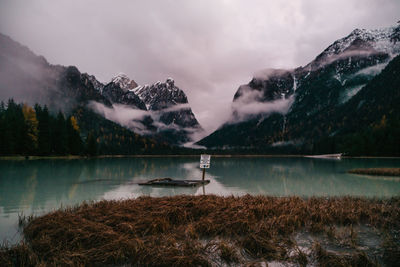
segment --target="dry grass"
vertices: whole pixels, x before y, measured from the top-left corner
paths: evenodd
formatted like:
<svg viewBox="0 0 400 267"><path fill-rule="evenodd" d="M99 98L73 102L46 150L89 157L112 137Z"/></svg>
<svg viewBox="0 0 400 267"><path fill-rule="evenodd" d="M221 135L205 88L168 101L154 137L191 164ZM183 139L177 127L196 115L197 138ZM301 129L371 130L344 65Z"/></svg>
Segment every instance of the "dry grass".
<svg viewBox="0 0 400 267"><path fill-rule="evenodd" d="M0 265L48 265L106 265L125 264L159 266L206 266L222 264L237 265L256 260L296 262L303 266L307 263L307 255L301 252L294 256L289 253L298 247L292 236L299 231L320 232L332 237L336 235L332 229L335 225L348 226L363 224L371 225L387 232L400 230L400 198L381 200L345 197L337 198L316 198L304 199L297 197L285 197L281 198L262 196L223 197L208 195L206 196L182 196L155 198L148 197L119 201L103 201L89 204L85 203L77 207L53 212L29 221L24 226L25 243L9 248L0 248ZM375 264L365 253L360 252L349 256L343 257L326 252L321 246L315 245L313 251L315 260L321 265L336 263L340 265L352 265ZM398 257L399 244L392 240L388 247L384 261L390 263L394 257ZM355 233L350 232L349 237L356 239Z"/></svg>
<svg viewBox="0 0 400 267"><path fill-rule="evenodd" d="M388 176L400 176L400 168L366 168L364 169L353 169L348 171L349 173L358 174L369 175Z"/></svg>

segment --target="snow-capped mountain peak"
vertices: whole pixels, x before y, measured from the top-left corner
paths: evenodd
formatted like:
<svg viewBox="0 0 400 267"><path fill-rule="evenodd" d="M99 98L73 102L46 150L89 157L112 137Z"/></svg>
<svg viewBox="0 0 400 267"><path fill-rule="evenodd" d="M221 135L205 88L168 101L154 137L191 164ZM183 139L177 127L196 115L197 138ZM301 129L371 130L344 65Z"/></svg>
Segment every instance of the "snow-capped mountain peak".
<svg viewBox="0 0 400 267"><path fill-rule="evenodd" d="M137 86L137 87L131 90L144 102L149 110L158 110L169 107L173 105L182 104L188 103L187 98L185 94L182 90L175 86L173 78L167 78L165 82L158 81L152 85Z"/></svg>
<svg viewBox="0 0 400 267"><path fill-rule="evenodd" d="M398 76L400 45L400 25L375 30L355 29L349 35L334 42L320 53L317 57L304 67L284 70L264 70L257 74L248 84L240 86L235 95L232 106L232 115L229 121L219 129L196 144L205 146L223 148L228 147L249 148L270 146L271 151L275 151L275 144L282 142L296 144L300 139L301 149L309 146L313 154L317 142L327 137L340 136L340 138L330 139L332 143L324 143L324 149L330 149L338 144L336 140L348 141L349 129L355 129L367 121L366 125L375 120L380 120L385 112L392 113L398 105L398 100L393 100L397 95L396 86L391 86ZM387 78L392 82L386 83Z"/></svg>
<svg viewBox="0 0 400 267"><path fill-rule="evenodd" d="M389 55L392 57L400 53L400 30L400 25L377 29L355 29L347 36L336 41L322 52L316 59L306 66L312 69L318 68L324 65L337 59L337 58L363 54L371 54L384 53Z"/></svg>
<svg viewBox="0 0 400 267"><path fill-rule="evenodd" d="M107 98L113 103L126 105L146 112L142 114L149 114L140 122L145 127L144 132L148 134L152 133L171 143L182 144L191 141L191 133L202 131L202 129L195 117L188 103L187 97L183 91L175 86L173 78L167 78L165 82L158 81L151 85L138 85L126 75L121 73L114 77L111 82L104 87L103 94Z"/></svg>
<svg viewBox="0 0 400 267"><path fill-rule="evenodd" d="M135 81L130 79L127 75L123 73L119 73L119 74L112 78L111 82L118 85L123 91L127 91L135 88L138 86L136 82Z"/></svg>
<svg viewBox="0 0 400 267"><path fill-rule="evenodd" d="M351 32L351 34L346 37L339 40L333 44L333 47L329 47L330 50L335 47L339 47L337 52L343 52L347 48L357 39L362 40L369 43L376 51L381 52L392 54L399 50L400 46L398 45L393 46L392 41L398 27L393 26L391 27L376 29L356 29Z"/></svg>

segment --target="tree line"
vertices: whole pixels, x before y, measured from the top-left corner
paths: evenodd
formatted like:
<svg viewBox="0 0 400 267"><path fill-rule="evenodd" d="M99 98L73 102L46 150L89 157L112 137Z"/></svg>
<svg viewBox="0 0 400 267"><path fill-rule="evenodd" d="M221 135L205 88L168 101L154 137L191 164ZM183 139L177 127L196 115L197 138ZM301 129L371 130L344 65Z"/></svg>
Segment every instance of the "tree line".
<svg viewBox="0 0 400 267"><path fill-rule="evenodd" d="M57 114L52 114L47 107L37 104L32 107L25 104L16 104L12 98L5 105L4 101L0 103L0 155L39 155L43 156L52 155L97 155L97 146L96 139L91 132L82 138L78 124L77 119L71 115L66 117L60 110Z"/></svg>
<svg viewBox="0 0 400 267"><path fill-rule="evenodd" d="M344 152L350 156L400 156L400 117L396 114L392 114L392 116L383 115L380 121L375 122L368 126L363 128L361 125L357 125L359 130L347 134L322 138L317 142L315 144L313 148L313 153L317 154L322 153L335 153Z"/></svg>

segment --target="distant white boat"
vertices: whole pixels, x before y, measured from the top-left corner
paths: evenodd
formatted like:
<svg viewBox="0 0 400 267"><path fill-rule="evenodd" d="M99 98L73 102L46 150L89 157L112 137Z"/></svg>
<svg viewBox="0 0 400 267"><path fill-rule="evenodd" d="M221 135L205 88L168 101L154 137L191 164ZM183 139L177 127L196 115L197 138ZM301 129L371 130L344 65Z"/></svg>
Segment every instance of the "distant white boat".
<svg viewBox="0 0 400 267"><path fill-rule="evenodd" d="M337 153L339 154L331 154L315 155L306 155L305 157L311 158L315 158L332 159L341 159L342 155L342 153Z"/></svg>

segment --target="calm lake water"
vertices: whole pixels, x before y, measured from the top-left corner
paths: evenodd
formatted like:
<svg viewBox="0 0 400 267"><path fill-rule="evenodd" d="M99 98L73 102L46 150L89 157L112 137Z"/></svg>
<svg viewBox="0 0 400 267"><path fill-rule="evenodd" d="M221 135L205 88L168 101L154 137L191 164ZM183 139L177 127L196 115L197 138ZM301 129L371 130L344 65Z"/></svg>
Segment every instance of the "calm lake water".
<svg viewBox="0 0 400 267"><path fill-rule="evenodd" d="M400 159L346 159L338 160L299 158L211 158L211 168L207 169L206 178L212 181L204 187L184 188L139 186L136 182L163 177L168 177L184 179L201 179L201 171L199 167L199 158L111 158L84 160L60 160L0 161L0 242L17 243L21 236L18 230L18 215L42 214L62 207L75 205L87 200L116 199L135 197L143 195L156 196L169 196L181 194L201 195L199 194L238 195L248 194L259 195L286 196L293 195L308 197L313 196L336 196L347 195L383 198L400 195L400 177L378 177L347 174L346 171L353 168L380 167L400 167Z"/></svg>

